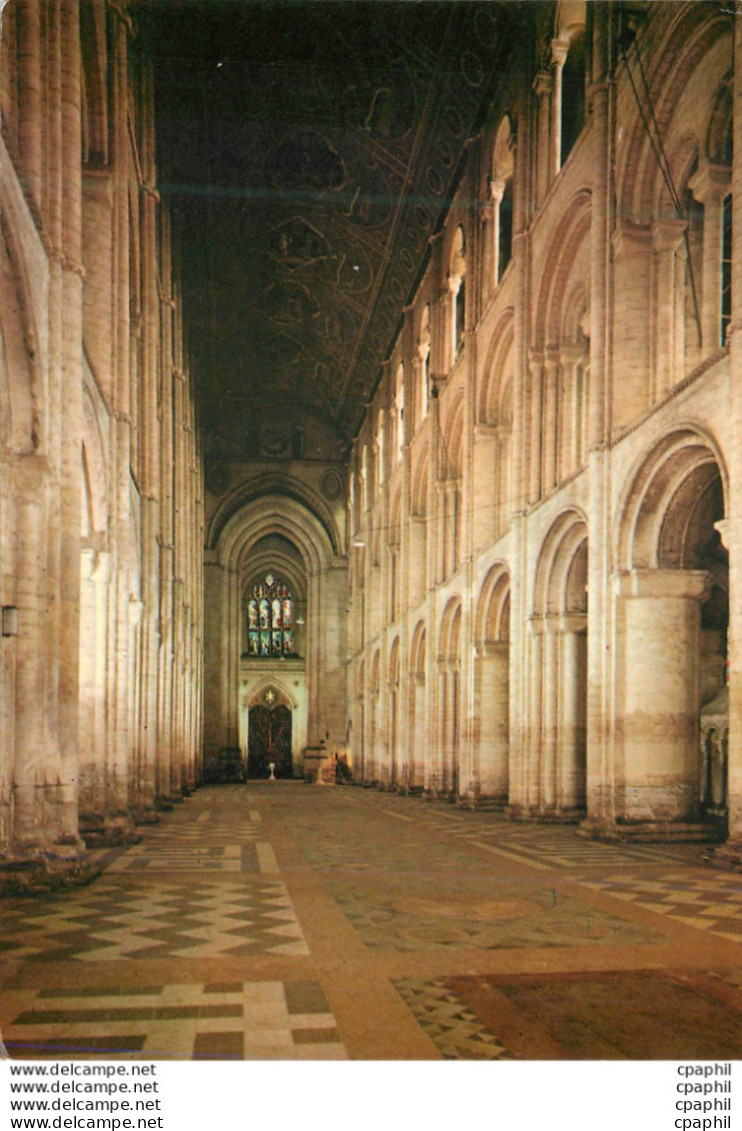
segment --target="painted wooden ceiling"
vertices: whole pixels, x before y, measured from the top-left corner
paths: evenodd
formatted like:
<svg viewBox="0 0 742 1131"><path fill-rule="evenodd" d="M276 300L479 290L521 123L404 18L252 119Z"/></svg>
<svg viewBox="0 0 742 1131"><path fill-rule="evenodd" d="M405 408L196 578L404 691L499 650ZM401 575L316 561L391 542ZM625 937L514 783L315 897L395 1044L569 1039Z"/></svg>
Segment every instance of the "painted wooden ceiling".
<svg viewBox="0 0 742 1131"><path fill-rule="evenodd" d="M231 457L250 456L257 423L274 430L275 457L291 456L291 434L319 422L332 430L336 457L342 459L359 427L429 249L429 240L442 222L470 138L478 128L507 57L515 21L525 18L521 4L436 0L312 0L308 2L149 0L140 11L142 37L155 57L160 192L171 204L179 240L191 367L197 380L202 425L210 446Z"/></svg>

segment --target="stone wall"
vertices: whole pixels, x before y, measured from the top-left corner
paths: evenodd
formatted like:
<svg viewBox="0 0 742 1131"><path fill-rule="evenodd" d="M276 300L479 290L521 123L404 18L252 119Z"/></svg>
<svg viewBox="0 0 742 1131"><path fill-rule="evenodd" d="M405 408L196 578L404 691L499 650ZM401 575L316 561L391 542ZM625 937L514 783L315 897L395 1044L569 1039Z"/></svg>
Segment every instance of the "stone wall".
<svg viewBox="0 0 742 1131"><path fill-rule="evenodd" d="M742 297L742 241L723 242L725 202L740 189L739 31L729 13L700 4L657 3L636 14L599 4L573 5L584 27L546 25L561 14L543 6L541 43L532 45L533 70L507 75L482 134L472 141L458 188L352 455L349 516L352 546L349 699L354 762L380 781L379 724L398 703L387 676L391 656L398 653L403 705L392 751L385 732L386 785L406 790L409 779L396 768L414 756L416 778L428 794L470 805L508 805L513 817L580 821L594 835L715 836L699 819L701 707L730 679L729 844L742 838L740 821L739 615L735 584L739 431L737 339ZM585 41L585 117L570 151L562 147L561 72L573 46ZM465 332L452 340L459 280L465 279ZM512 246L500 248L502 201L512 201ZM732 305L722 301L723 259L731 254ZM392 575L403 596L398 608L388 598ZM392 450L383 437L402 427L403 441ZM404 367L404 412L393 380Z"/></svg>
<svg viewBox="0 0 742 1131"><path fill-rule="evenodd" d="M3 263L2 344L0 354L3 420L0 450L3 504L0 520L2 607L17 611L17 631L2 638L0 705L2 736L0 848L5 873L17 878L85 873L87 846L131 839L137 821L155 819L157 810L182 798L199 779L201 715L203 491L199 443L182 334L168 216L159 199L155 178L152 78L148 65L129 51L133 27L124 5L13 0L3 10L1 198Z"/></svg>

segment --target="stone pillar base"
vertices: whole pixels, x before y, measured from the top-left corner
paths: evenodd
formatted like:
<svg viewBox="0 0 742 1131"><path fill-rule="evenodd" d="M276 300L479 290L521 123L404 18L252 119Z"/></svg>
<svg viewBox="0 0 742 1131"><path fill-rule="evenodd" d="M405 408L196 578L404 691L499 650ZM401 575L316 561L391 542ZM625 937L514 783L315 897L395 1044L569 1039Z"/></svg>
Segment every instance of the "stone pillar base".
<svg viewBox="0 0 742 1131"><path fill-rule="evenodd" d="M32 895L55 891L69 887L87 884L100 873L100 867L91 862L86 852L75 846L59 846L52 849L24 849L0 854L0 896Z"/></svg>
<svg viewBox="0 0 742 1131"><path fill-rule="evenodd" d="M159 824L161 819L157 810L152 806L144 806L137 808L132 808L130 812L135 825L142 825L146 826Z"/></svg>
<svg viewBox="0 0 742 1131"><path fill-rule="evenodd" d="M704 853L704 862L715 868L735 872L742 872L742 840L736 840L718 846Z"/></svg>
<svg viewBox="0 0 742 1131"><path fill-rule="evenodd" d="M557 810L544 809L528 806L512 804L504 807L504 812L511 820L537 824L577 824L583 820L585 815L584 809L568 808Z"/></svg>
<svg viewBox="0 0 742 1131"><path fill-rule="evenodd" d="M486 796L470 793L460 795L457 801L457 807L463 810L470 811L488 811L504 813L508 806L507 797Z"/></svg>
<svg viewBox="0 0 742 1131"><path fill-rule="evenodd" d="M431 800L441 801L453 804L457 803L458 799L457 794L453 791L444 789L426 788L423 793L424 799Z"/></svg>
<svg viewBox="0 0 742 1131"><path fill-rule="evenodd" d="M134 819L131 813L126 812L113 815L81 814L80 821L80 834L87 848L112 847L137 843L141 842L141 835L136 832Z"/></svg>
<svg viewBox="0 0 742 1131"><path fill-rule="evenodd" d="M176 805L182 803L184 799L179 792L174 794L166 794L158 795L155 799L155 806L156 810L161 812L172 811Z"/></svg>
<svg viewBox="0 0 742 1131"><path fill-rule="evenodd" d="M582 822L577 831L580 836L608 842L635 843L713 843L720 839L719 831L711 825L698 822L664 821L609 822L588 819Z"/></svg>

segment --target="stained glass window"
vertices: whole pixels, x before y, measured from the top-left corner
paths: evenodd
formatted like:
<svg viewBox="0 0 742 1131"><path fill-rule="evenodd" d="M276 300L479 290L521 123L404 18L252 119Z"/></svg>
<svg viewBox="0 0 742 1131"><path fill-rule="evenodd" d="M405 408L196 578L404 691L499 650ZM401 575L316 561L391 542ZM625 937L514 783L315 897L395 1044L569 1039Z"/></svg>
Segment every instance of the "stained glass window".
<svg viewBox="0 0 742 1131"><path fill-rule="evenodd" d="M286 656L294 653L293 630L293 601L290 590L282 580L271 573L268 573L252 587L247 603L248 641L248 655L257 657Z"/></svg>

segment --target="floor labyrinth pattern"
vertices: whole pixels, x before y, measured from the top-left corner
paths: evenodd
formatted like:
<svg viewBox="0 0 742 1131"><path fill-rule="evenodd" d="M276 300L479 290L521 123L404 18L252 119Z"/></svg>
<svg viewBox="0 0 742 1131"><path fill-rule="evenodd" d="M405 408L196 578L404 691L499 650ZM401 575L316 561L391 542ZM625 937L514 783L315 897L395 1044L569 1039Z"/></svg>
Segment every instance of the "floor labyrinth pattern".
<svg viewBox="0 0 742 1131"><path fill-rule="evenodd" d="M443 890L428 882L412 897L401 886L390 883L381 888L373 884L359 885L334 881L329 886L340 908L359 933L367 947L379 949L414 950L464 947L482 949L537 947L615 945L661 942L664 936L586 905L553 889L515 882L465 887L463 881L455 891Z"/></svg>
<svg viewBox="0 0 742 1131"><path fill-rule="evenodd" d="M245 883L227 881L189 884L139 881L129 886L121 882L100 881L91 888L62 898L52 910L38 904L4 914L0 931L0 948L14 957L48 962L72 959L84 961L143 958L201 958L218 956L283 955L303 955L309 953L284 883L260 879Z"/></svg>

